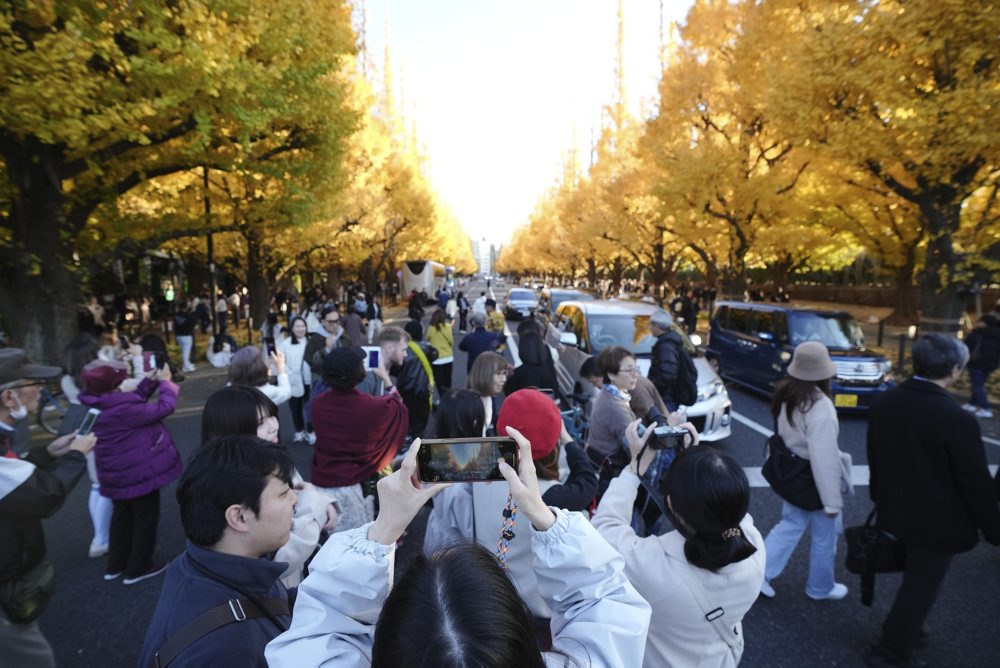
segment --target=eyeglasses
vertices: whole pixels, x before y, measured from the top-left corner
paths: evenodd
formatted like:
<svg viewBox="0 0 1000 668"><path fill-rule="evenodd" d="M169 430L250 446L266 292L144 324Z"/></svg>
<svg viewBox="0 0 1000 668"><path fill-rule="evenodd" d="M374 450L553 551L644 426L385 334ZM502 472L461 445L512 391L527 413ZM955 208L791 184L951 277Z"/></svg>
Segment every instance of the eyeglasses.
<svg viewBox="0 0 1000 668"><path fill-rule="evenodd" d="M0 386L0 391L19 389L33 387L38 387L47 384L43 381L37 381L28 383Z"/></svg>
<svg viewBox="0 0 1000 668"><path fill-rule="evenodd" d="M619 369L619 374L623 374L638 375L639 371L637 367L633 367L629 368L623 368Z"/></svg>
<svg viewBox="0 0 1000 668"><path fill-rule="evenodd" d="M325 319L324 322L330 324L335 324L339 322L339 318L335 318L337 319Z"/></svg>

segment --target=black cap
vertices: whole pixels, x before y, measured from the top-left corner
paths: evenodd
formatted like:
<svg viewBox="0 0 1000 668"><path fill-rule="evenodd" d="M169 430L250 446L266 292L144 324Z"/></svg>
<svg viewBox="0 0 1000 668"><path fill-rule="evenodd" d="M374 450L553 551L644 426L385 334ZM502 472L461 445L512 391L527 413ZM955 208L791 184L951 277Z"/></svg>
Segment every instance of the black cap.
<svg viewBox="0 0 1000 668"><path fill-rule="evenodd" d="M359 347L346 347L344 348L337 348L324 357L323 370L324 376L334 378L345 379L350 377L357 372L358 366L366 357L365 351Z"/></svg>
<svg viewBox="0 0 1000 668"><path fill-rule="evenodd" d="M53 378L61 374L62 370L58 367L46 366L33 364L25 351L17 348L0 349L0 385L6 385L23 379L38 380Z"/></svg>

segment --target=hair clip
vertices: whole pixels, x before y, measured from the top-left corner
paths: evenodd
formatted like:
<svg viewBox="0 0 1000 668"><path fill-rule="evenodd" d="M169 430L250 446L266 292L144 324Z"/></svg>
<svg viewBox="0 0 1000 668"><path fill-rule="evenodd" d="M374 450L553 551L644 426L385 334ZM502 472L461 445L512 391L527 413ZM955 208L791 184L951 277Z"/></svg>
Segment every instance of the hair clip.
<svg viewBox="0 0 1000 668"><path fill-rule="evenodd" d="M723 539L730 539L738 537L742 535L741 528L735 527L724 530L721 535Z"/></svg>

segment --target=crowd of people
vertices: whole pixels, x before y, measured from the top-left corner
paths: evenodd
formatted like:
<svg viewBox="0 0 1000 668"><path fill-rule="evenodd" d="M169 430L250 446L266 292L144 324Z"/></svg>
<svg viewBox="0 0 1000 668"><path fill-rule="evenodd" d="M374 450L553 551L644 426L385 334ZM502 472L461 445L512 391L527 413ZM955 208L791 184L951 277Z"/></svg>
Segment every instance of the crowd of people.
<svg viewBox="0 0 1000 668"><path fill-rule="evenodd" d="M760 596L776 599L786 565L808 527L811 547L804 595L819 602L843 599L849 588L835 580L834 561L846 495L852 494L851 458L838 447L838 417L829 391L836 369L825 346L810 341L797 346L771 406L776 432L798 457L808 461L818 509L782 499L781 520L764 534L750 515L750 484L741 466L720 450L699 444L698 431L685 417L692 383L672 313L657 310L650 318L655 338L648 378L629 349L611 345L583 363L580 386L569 393L556 370L558 337L533 318L517 326L519 363L515 368L504 354L506 322L484 293L471 306L461 293L401 327L385 325L375 300L359 290L343 309L321 300L264 324L261 345L232 349L226 384L204 403L199 447L185 464L163 421L175 411L179 393L162 341L150 336L136 344L83 332L67 349L63 369L34 365L20 349L0 349L0 647L15 666L53 666L52 652L36 623L51 595L52 567L46 556L41 520L56 511L85 472L90 474L91 558L106 557L104 579L131 585L165 574L161 595L145 636L139 665L520 665L735 666L744 652L742 620ZM998 483L990 479L977 420L946 392L967 367L991 371L990 330L963 342L943 335L923 335L913 344L914 377L882 395L871 407L867 445L872 497L880 526L906 544L904 577L877 643L863 655L869 665L902 665L910 660L954 554L970 550L980 537L1000 545ZM517 465L497 463L505 483L421 483L417 471L422 438L510 437L517 443ZM14 426L37 408L40 384L59 375L74 408L65 416L62 435L43 448L28 448ZM155 555L162 488L174 482L187 549L168 563ZM393 551L423 506L431 505L421 554L404 573L393 573ZM282 403L289 403L296 442L312 447L309 471L298 471L279 435ZM575 402L587 405L589 433L579 440L568 432L559 409ZM466 388L452 387L455 348L469 356ZM83 413L98 410L91 434L77 433ZM682 436L665 446L660 426ZM465 319L471 331L455 342Z"/></svg>

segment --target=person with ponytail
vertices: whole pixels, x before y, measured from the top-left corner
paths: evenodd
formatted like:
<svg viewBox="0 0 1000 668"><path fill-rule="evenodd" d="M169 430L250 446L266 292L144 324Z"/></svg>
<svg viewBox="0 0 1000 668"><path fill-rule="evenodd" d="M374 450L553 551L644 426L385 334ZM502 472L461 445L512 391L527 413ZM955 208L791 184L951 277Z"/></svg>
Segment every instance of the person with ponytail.
<svg viewBox="0 0 1000 668"><path fill-rule="evenodd" d="M643 666L672 666L727 667L738 665L744 647L741 621L757 598L764 577L765 559L763 540L748 512L750 487L742 467L731 458L709 447L690 447L679 453L667 472L663 487L666 514L676 529L660 536L638 537L629 524L640 480L658 453L645 445L654 431L648 428L641 438L638 433L639 419L628 425L625 433L632 461L609 486L592 521L599 534L616 547L625 559L627 577L653 608ZM705 603L722 610L722 623L707 621ZM692 441L697 444L697 430L687 422ZM726 639L720 627L731 631Z"/></svg>

